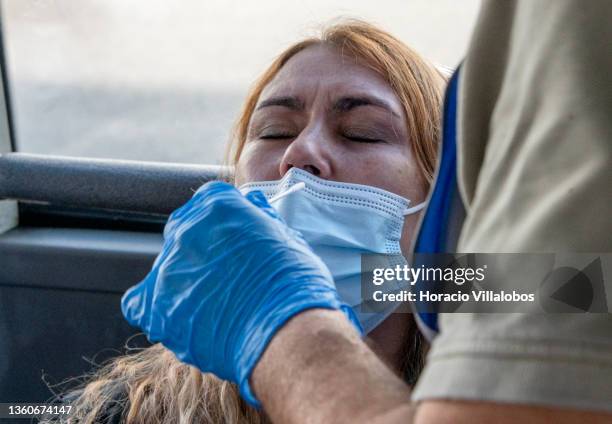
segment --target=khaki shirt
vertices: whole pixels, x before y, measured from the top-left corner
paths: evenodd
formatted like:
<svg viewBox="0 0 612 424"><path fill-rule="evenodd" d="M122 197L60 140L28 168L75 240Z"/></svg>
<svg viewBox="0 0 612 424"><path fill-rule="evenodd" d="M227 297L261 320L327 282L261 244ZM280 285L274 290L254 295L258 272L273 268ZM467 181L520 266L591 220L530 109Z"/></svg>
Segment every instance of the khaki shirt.
<svg viewBox="0 0 612 424"><path fill-rule="evenodd" d="M458 120L458 172L459 188L467 213L458 244L458 252L612 252L612 0L505 0L484 2L460 76ZM612 314L442 314L440 318L440 335L434 340L427 364L413 395L416 401L435 398L494 401L612 411ZM519 269L507 275L510 280L522 278Z"/></svg>

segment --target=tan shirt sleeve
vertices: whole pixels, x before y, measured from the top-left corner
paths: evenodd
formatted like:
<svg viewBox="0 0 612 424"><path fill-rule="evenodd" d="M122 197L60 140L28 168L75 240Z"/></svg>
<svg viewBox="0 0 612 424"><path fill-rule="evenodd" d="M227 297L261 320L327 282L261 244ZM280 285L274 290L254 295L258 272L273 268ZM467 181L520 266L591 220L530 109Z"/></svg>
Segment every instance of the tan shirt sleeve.
<svg viewBox="0 0 612 424"><path fill-rule="evenodd" d="M612 2L604 0L507 0L484 2L460 77L458 145L458 179L467 214L459 241L458 252L508 253L517 252L612 252ZM414 400L438 398L484 400L570 407L612 411L612 314L445 314L440 317L441 334L434 341L427 365L414 393ZM521 269L507 278L521 278Z"/></svg>

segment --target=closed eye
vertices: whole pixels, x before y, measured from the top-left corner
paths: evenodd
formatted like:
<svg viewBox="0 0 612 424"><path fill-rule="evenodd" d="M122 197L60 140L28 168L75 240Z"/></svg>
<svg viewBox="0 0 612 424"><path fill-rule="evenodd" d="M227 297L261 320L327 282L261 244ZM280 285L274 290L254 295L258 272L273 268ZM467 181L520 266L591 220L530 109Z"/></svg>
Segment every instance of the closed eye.
<svg viewBox="0 0 612 424"><path fill-rule="evenodd" d="M384 143L384 140L373 135L364 134L358 133L346 132L342 135L346 139L353 142L364 143Z"/></svg>
<svg viewBox="0 0 612 424"><path fill-rule="evenodd" d="M289 133L272 133L268 134L264 134L259 137L260 139L269 140L278 140L294 138L295 137L293 134Z"/></svg>
<svg viewBox="0 0 612 424"><path fill-rule="evenodd" d="M379 139L373 138L349 136L346 136L347 139L354 142L365 143L377 143L384 142L384 141Z"/></svg>

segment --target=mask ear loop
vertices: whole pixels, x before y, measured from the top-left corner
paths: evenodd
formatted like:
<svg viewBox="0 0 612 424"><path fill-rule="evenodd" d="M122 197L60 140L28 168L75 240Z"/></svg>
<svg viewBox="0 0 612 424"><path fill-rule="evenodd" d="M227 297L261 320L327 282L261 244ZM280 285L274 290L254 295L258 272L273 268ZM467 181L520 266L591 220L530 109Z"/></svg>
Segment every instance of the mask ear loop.
<svg viewBox="0 0 612 424"><path fill-rule="evenodd" d="M423 202L413 207L405 209L403 213L404 216L418 212L423 209L427 206L427 202Z"/></svg>
<svg viewBox="0 0 612 424"><path fill-rule="evenodd" d="M279 200L284 197L300 190L304 189L306 186L304 182L299 182L287 189L286 191L279 193L271 198L267 203L271 204Z"/></svg>

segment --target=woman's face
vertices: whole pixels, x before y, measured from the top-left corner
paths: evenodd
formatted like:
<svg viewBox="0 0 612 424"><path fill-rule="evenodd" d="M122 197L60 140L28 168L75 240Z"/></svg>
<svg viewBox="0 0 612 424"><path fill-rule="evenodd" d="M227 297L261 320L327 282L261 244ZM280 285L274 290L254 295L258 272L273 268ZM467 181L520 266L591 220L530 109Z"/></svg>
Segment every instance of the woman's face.
<svg viewBox="0 0 612 424"><path fill-rule="evenodd" d="M392 89L380 75L366 66L328 46L318 45L309 47L292 57L263 91L250 121L246 143L236 167L236 186L248 182L280 179L292 167L300 168L326 180L363 184L378 187L410 199L412 206L422 202L426 194L426 183L418 168L409 144L407 124L401 103ZM413 233L417 214L406 217L402 239L402 248L406 251Z"/></svg>

